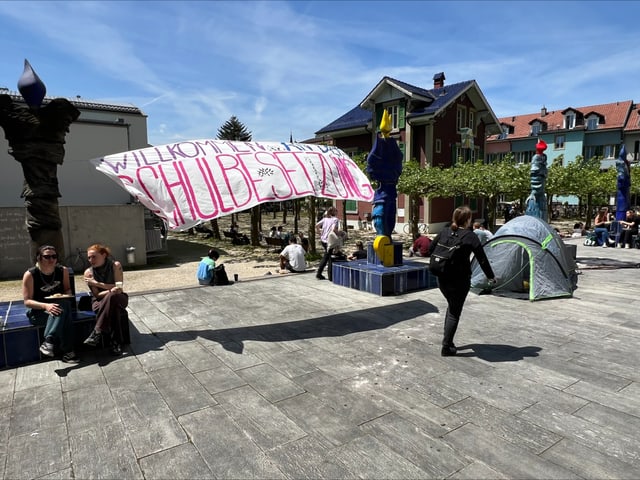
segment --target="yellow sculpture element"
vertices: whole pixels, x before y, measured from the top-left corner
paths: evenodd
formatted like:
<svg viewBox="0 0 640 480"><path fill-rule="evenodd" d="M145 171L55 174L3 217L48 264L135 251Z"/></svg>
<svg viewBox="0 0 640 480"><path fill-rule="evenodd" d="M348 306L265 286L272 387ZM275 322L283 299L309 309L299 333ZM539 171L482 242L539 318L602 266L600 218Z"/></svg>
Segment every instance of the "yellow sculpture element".
<svg viewBox="0 0 640 480"><path fill-rule="evenodd" d="M373 244L373 248L377 255L382 261L385 267L390 267L394 265L394 258L393 245L390 238L384 235L380 235L375 238Z"/></svg>
<svg viewBox="0 0 640 480"><path fill-rule="evenodd" d="M382 118L380 124L379 129L383 137L384 138L388 138L390 133L392 129L392 118L387 109L386 108L383 112Z"/></svg>

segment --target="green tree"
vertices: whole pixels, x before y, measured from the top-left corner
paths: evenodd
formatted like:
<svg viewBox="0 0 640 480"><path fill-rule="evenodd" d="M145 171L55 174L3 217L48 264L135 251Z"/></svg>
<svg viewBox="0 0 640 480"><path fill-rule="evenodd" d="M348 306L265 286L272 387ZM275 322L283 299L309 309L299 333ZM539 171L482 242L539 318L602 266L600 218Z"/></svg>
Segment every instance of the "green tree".
<svg viewBox="0 0 640 480"><path fill-rule="evenodd" d="M238 120L237 116L232 116L218 129L217 138L222 140L241 141L252 141L252 135L250 131L248 131L244 124Z"/></svg>
<svg viewBox="0 0 640 480"><path fill-rule="evenodd" d="M237 116L233 116L228 120L218 129L217 138L221 140L240 141L251 141L252 137L251 132L247 130L244 124L238 120ZM250 209L251 229L250 236L252 246L260 246L259 237L261 218L261 209L259 204ZM217 231L217 238L220 238L219 230L216 219L212 223L215 237Z"/></svg>

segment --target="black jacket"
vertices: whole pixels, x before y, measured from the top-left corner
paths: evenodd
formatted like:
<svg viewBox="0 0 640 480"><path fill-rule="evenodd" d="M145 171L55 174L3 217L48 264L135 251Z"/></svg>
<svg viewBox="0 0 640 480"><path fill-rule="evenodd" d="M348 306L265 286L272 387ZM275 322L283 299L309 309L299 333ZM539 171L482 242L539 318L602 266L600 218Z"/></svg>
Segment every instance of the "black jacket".
<svg viewBox="0 0 640 480"><path fill-rule="evenodd" d="M452 235L460 237L461 247L454 253L450 267L445 276L450 277L470 279L471 275L471 264L470 257L472 253L478 261L483 271L488 279L493 279L495 276L487 258L486 254L477 235L470 230L466 229L459 229L454 232L448 227L444 227L431 243L429 250L429 254L431 255L439 241L445 235L450 236Z"/></svg>

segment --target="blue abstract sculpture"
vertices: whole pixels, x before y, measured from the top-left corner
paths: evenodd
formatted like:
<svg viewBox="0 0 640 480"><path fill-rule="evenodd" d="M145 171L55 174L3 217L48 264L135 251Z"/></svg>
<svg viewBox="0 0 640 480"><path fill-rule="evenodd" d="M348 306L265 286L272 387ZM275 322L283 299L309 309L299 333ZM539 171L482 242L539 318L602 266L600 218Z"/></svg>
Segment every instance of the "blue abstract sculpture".
<svg viewBox="0 0 640 480"><path fill-rule="evenodd" d="M526 209L525 214L539 218L546 222L548 217L547 212L545 189L546 180L548 171L547 168L547 158L544 152L548 146L543 140L539 140L536 146L536 153L532 158L530 174L531 184L531 192L526 201Z"/></svg>
<svg viewBox="0 0 640 480"><path fill-rule="evenodd" d="M630 167L626 157L626 149L624 144L622 144L616 164L617 174L616 216L616 220L618 221L626 219L626 213L630 206L630 188L631 184L630 171Z"/></svg>
<svg viewBox="0 0 640 480"><path fill-rule="evenodd" d="M402 171L402 165L403 155L395 139L389 137L390 127L390 117L388 120L386 111L380 126L381 135L377 136L372 150L367 158L366 173L374 180L378 182L378 187L374 193L372 217L373 224L377 234L391 237L395 225L396 213L397 183Z"/></svg>

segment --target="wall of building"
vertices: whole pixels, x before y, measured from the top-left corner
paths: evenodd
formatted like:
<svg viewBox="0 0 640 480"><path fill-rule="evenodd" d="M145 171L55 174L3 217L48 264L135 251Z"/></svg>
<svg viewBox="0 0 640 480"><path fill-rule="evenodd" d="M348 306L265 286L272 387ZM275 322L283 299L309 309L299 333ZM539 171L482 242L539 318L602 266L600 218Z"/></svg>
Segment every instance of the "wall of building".
<svg viewBox="0 0 640 480"><path fill-rule="evenodd" d="M94 205L61 207L60 212L63 228L63 234L65 245L65 256L73 255L79 249L85 253L88 246L99 243L109 246L114 257L127 266L127 247L135 247L135 261L132 265L146 265L146 241L144 225L144 207L139 204L129 204L127 205ZM34 263L30 255L30 238L25 225L25 209L21 207L0 208L0 280L21 278L24 272Z"/></svg>
<svg viewBox="0 0 640 480"><path fill-rule="evenodd" d="M131 201L129 194L106 176L96 170L90 160L112 153L116 153L148 146L147 137L146 116L119 112L82 111L80 118L70 126L66 139L64 164L58 167L58 178L60 191L62 196L59 200L60 205L99 205L124 204ZM2 168L0 179L0 207L23 207L23 199L19 197L22 191L23 177L21 165L8 153L9 147L4 135L0 140L0 164Z"/></svg>

